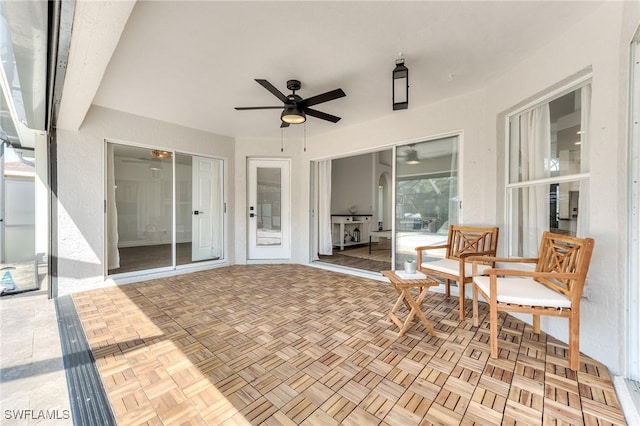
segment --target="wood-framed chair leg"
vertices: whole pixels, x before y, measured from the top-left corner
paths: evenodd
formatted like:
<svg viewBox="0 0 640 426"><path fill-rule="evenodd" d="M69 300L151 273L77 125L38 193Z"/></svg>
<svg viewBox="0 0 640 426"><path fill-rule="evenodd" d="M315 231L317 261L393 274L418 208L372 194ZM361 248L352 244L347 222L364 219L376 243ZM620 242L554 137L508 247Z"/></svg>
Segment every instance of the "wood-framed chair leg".
<svg viewBox="0 0 640 426"><path fill-rule="evenodd" d="M477 288L473 283L472 285L472 301L473 315L473 324L476 328L477 327L479 326L478 313L478 292Z"/></svg>
<svg viewBox="0 0 640 426"><path fill-rule="evenodd" d="M541 329L540 328L540 315L533 314L533 319L532 324L533 330L535 334L540 334Z"/></svg>
<svg viewBox="0 0 640 426"><path fill-rule="evenodd" d="M496 303L490 303L490 353L492 358L498 358L498 323L498 311Z"/></svg>
<svg viewBox="0 0 640 426"><path fill-rule="evenodd" d="M445 279L445 293L446 297L450 297L450 281L449 279Z"/></svg>
<svg viewBox="0 0 640 426"><path fill-rule="evenodd" d="M459 282L459 317L460 321L464 321L465 319L465 283L463 282Z"/></svg>
<svg viewBox="0 0 640 426"><path fill-rule="evenodd" d="M569 368L574 371L578 371L580 361L579 342L580 338L579 333L579 323L580 321L579 312L572 311L569 317Z"/></svg>

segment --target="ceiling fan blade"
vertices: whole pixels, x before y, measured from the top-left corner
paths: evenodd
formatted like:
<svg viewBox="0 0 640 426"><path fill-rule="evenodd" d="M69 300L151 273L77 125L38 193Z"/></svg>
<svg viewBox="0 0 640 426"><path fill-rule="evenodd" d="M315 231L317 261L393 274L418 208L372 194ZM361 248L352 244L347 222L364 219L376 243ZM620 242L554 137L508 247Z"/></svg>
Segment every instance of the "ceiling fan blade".
<svg viewBox="0 0 640 426"><path fill-rule="evenodd" d="M284 103L288 103L288 98L274 86L271 83L264 79L255 79L256 83L257 82L270 92Z"/></svg>
<svg viewBox="0 0 640 426"><path fill-rule="evenodd" d="M283 109L283 106L261 106L259 107L235 107L236 110L253 110L272 109Z"/></svg>
<svg viewBox="0 0 640 426"><path fill-rule="evenodd" d="M335 123L339 121L342 117L339 117L309 108L304 108L304 112L308 115Z"/></svg>
<svg viewBox="0 0 640 426"><path fill-rule="evenodd" d="M326 102L346 96L345 92L341 89L336 89L331 91L305 99L300 103L303 107L312 106L321 103Z"/></svg>
<svg viewBox="0 0 640 426"><path fill-rule="evenodd" d="M280 128L281 126L281 128L285 128L290 126L290 123L289 123L282 121L281 124Z"/></svg>

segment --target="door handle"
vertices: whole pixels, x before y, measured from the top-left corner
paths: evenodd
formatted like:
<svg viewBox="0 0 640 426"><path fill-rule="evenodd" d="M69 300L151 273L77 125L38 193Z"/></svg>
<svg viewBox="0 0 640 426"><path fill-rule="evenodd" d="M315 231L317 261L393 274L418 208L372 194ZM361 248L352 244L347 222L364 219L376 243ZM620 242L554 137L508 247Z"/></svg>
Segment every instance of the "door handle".
<svg viewBox="0 0 640 426"><path fill-rule="evenodd" d="M205 212L196 210L194 211L193 212L194 215L205 214L203 213Z"/></svg>

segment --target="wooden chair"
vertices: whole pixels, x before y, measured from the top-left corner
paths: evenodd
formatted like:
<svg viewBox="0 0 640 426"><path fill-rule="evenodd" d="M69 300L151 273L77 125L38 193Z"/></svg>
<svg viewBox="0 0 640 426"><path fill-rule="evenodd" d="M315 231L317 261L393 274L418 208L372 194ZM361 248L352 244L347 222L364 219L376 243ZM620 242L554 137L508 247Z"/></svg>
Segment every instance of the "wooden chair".
<svg viewBox="0 0 640 426"><path fill-rule="evenodd" d="M473 315L474 325L478 327L478 292L489 304L490 340L491 357L496 358L498 354L497 340L498 334L498 311L533 313L533 328L535 333L540 333L540 315L545 315L569 318L569 369L576 371L579 366L579 339L580 303L594 245L594 240L590 238L579 238L545 232L542 237L537 258L492 258L494 262L513 262L535 264L535 270L509 269L485 269L481 272L476 270L475 260L486 262L487 258L475 258L469 259L474 265L473 292Z"/></svg>
<svg viewBox="0 0 640 426"><path fill-rule="evenodd" d="M447 243L442 245L416 247L418 270L426 274L444 279L446 288L446 296L450 297L450 281L457 281L459 290L459 320L465 320L465 284L472 282L472 265L464 260L470 256L496 256L499 231L498 227L479 227L450 225ZM445 258L433 261L423 262L423 251L446 249ZM484 267L489 268L493 265L489 263Z"/></svg>

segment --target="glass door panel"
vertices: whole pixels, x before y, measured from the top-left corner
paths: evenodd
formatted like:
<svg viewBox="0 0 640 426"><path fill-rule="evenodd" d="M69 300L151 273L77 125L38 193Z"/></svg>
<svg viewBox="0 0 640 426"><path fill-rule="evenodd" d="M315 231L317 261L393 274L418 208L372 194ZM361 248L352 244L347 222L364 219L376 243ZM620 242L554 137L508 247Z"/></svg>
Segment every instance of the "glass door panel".
<svg viewBox="0 0 640 426"><path fill-rule="evenodd" d="M415 246L444 243L447 238L449 224L456 224L458 220L458 155L458 137L452 137L438 140L424 142L398 147L396 158L396 212L395 219L396 269L402 269L405 260L416 259Z"/></svg>
<svg viewBox="0 0 640 426"><path fill-rule="evenodd" d="M173 266L172 254L173 200L173 153L154 149L133 147L108 143L107 149L107 213L108 233L107 237L109 274L115 274Z"/></svg>
<svg viewBox="0 0 640 426"><path fill-rule="evenodd" d="M248 253L249 259L284 259L290 257L290 161L278 159L250 159L248 163L248 193L249 197L248 228Z"/></svg>
<svg viewBox="0 0 640 426"><path fill-rule="evenodd" d="M193 156L186 154L176 154L176 264L180 265L209 260L214 260L222 258L223 224L224 207L222 193L222 180L223 164L222 160Z"/></svg>
<svg viewBox="0 0 640 426"><path fill-rule="evenodd" d="M280 168L275 168L257 167L257 201L256 211L257 227L257 240L256 244L259 246L278 246L282 244L282 238L279 218L281 214L281 196L282 192L281 179L281 172Z"/></svg>

